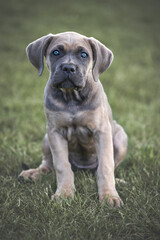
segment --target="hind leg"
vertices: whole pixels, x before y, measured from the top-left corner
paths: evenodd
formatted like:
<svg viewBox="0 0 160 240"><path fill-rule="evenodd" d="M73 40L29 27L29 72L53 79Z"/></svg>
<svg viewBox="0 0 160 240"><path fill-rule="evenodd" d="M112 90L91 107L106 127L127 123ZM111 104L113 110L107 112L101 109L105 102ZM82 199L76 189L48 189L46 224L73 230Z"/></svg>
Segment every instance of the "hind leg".
<svg viewBox="0 0 160 240"><path fill-rule="evenodd" d="M113 138L114 154L115 168L121 163L125 156L127 152L127 150L128 140L127 135L124 130L120 125L115 122L117 121L113 121Z"/></svg>
<svg viewBox="0 0 160 240"><path fill-rule="evenodd" d="M53 170L52 155L51 156L50 146L49 146L47 134L46 134L44 138L43 147L42 145L43 158L42 162L40 166L34 169L31 169L23 171L20 173L19 178L21 180L31 180L36 181L40 176L45 175Z"/></svg>

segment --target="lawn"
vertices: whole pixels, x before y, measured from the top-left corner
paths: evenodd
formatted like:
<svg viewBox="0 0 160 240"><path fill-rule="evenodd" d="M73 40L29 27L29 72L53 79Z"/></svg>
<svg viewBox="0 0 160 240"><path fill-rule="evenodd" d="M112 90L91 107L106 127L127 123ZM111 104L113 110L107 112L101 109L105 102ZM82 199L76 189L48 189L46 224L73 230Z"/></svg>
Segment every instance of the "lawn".
<svg viewBox="0 0 160 240"><path fill-rule="evenodd" d="M120 239L127 240L134 239L156 240L160 239L160 142L160 57L160 4L159 0L105 0L83 0L79 1L71 0L62 1L36 0L9 0L0 2L0 119L0 240L30 240L34 239L43 240L80 239L87 240ZM45 133L46 123L43 108L43 92L48 76L46 68L40 79L36 70L28 61L25 51L27 44L36 39L51 32L56 33L70 30L97 38L114 52L114 60L110 68L100 77L112 108L114 117L125 129L129 138L128 153L124 161L116 170L115 175L126 180L128 184L124 186L117 184L118 191L125 204L122 209L110 209L107 205L101 206L98 201L96 179L91 173L77 172L75 176L75 183L77 191L74 200L51 202L51 196L56 188L56 181L54 173L42 178L36 183L20 183L17 178L22 169L21 165L22 161L34 168L40 164L42 156L41 151L42 140Z"/></svg>

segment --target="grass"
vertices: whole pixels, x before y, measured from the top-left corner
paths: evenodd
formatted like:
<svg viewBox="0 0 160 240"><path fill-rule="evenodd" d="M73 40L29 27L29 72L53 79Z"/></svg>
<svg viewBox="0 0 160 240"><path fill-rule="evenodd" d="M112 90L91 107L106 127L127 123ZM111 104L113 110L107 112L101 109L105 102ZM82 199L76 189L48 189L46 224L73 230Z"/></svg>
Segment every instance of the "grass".
<svg viewBox="0 0 160 240"><path fill-rule="evenodd" d="M159 94L160 86L160 70L159 66L160 56L159 48L160 38L159 30L160 26L159 4L158 0L135 1L127 0L120 1L116 0L108 1L101 0L61 1L38 0L32 1L9 0L0 2L0 29L1 33L0 42L0 123L0 239L4 240L31 239L94 239L98 240L105 239L147 239L160 239L160 195L160 155L159 151L160 145L159 137L160 133L160 98ZM129 143L128 154L125 160L116 171L116 176L126 180L128 185L122 186L117 183L117 189L125 204L124 208L117 210L102 206L98 203L96 180L90 173L79 172L75 174L75 181L77 192L74 200L51 202L51 196L56 188L55 174L51 174L41 179L35 184L23 184L18 182L17 177L21 170L21 162L25 162L31 167L36 167L41 161L41 150L42 140L45 133L45 117L43 111L43 90L48 77L46 68L40 80L37 73L26 58L25 48L28 43L50 32L55 33L69 30L76 31L88 36L92 36L100 40L113 51L115 58L111 68L102 75L101 79L113 111L114 118L123 125L129 137Z"/></svg>

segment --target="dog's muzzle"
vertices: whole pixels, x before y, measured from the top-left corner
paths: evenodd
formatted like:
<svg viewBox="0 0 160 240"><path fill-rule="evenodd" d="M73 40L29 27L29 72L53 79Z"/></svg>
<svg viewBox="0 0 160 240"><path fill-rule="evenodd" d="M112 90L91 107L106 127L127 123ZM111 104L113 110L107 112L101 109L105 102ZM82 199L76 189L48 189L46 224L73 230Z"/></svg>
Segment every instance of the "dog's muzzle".
<svg viewBox="0 0 160 240"><path fill-rule="evenodd" d="M70 78L69 77L67 78L62 82L58 84L56 84L57 89L58 88L71 89L73 89L78 90L79 88L79 86L76 86Z"/></svg>
<svg viewBox="0 0 160 240"><path fill-rule="evenodd" d="M59 79L55 82L53 84L55 87L61 89L59 88L70 89L81 90L82 88L82 86L78 84L76 80L77 78L78 73L77 72L77 66L73 64L62 64L61 66L61 70L60 79Z"/></svg>

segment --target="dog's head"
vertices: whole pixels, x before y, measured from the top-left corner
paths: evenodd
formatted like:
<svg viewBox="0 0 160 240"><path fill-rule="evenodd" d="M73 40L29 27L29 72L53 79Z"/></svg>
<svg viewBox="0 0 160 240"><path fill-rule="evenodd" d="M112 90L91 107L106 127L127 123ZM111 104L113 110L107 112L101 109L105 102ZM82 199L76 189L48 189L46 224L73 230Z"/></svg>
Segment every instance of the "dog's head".
<svg viewBox="0 0 160 240"><path fill-rule="evenodd" d="M67 88L82 89L85 85L88 78L90 75L96 81L98 81L99 75L107 69L110 65L113 59L113 54L110 50L97 40L93 38L88 38L84 36L74 32L64 32L66 33L54 34L56 35L50 34L42 37L31 43L27 47L27 53L28 57L31 62L38 70L40 75L42 74L44 66L44 55L46 58L46 63L48 68L50 72L50 80L52 83L52 85L58 88Z"/></svg>

